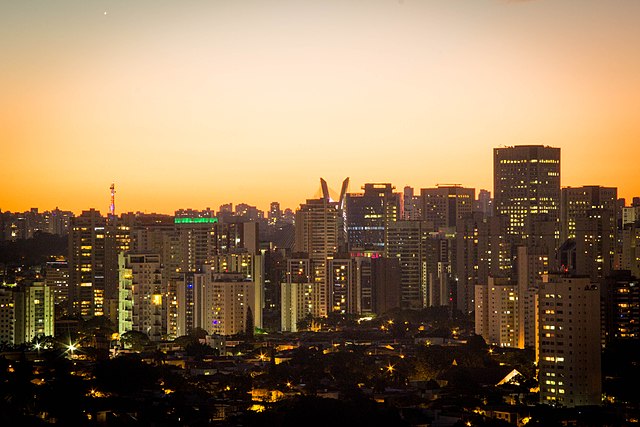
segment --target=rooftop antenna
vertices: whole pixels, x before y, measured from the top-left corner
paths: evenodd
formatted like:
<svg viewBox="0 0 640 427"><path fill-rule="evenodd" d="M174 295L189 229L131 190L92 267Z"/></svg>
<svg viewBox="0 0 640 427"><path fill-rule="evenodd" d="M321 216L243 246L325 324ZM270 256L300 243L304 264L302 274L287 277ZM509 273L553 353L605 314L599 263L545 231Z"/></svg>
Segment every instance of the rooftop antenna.
<svg viewBox="0 0 640 427"><path fill-rule="evenodd" d="M109 213L112 218L115 217L115 185L113 182L110 187L111 199L111 201L109 209Z"/></svg>

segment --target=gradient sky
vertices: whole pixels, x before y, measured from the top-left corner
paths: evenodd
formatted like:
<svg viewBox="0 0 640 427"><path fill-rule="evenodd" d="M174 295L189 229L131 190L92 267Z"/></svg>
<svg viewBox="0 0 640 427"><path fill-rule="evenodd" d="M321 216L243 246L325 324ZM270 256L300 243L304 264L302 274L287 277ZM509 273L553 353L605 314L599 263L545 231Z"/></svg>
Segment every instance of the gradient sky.
<svg viewBox="0 0 640 427"><path fill-rule="evenodd" d="M351 177L351 192L366 182L391 182L399 189L408 184L418 188L447 182L492 190L492 148L505 145L540 144L562 147L562 186L598 185L617 186L621 197L640 196L640 0L560 0L516 1L492 0L207 0L38 1L22 0L0 3L0 210L22 211L28 208L82 210L93 206L106 213L111 182L117 184L117 211L171 212L180 207L202 208L244 202L266 209L271 200L293 208L316 193L321 175L337 190L345 176Z"/></svg>

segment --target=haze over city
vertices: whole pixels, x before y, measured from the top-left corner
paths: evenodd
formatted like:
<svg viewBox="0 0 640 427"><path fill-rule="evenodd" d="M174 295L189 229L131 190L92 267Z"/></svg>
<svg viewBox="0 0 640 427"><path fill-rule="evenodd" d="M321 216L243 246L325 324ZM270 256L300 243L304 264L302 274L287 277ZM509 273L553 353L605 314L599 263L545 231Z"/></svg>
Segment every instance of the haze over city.
<svg viewBox="0 0 640 427"><path fill-rule="evenodd" d="M492 147L526 144L543 144L562 148L562 186L601 185L618 187L619 198L640 195L636 158L640 152L640 3L632 0L609 2L496 1L273 1L115 2L111 1L5 2L0 7L0 131L2 154L0 208L4 211L59 207L77 212L92 206L106 212L111 182L118 187L118 211L172 212L180 207L213 208L228 202L246 202L266 210L271 200L293 209L316 193L321 175L335 188L348 175L356 192L364 182L391 182L397 186L430 187L442 182L492 190Z"/></svg>

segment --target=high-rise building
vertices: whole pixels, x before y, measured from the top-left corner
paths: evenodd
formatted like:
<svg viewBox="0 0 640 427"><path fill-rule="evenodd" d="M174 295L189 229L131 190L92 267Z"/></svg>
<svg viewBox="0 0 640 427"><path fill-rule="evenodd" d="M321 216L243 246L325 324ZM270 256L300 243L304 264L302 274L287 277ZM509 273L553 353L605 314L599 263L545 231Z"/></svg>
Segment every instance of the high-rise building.
<svg viewBox="0 0 640 427"><path fill-rule="evenodd" d="M294 257L287 260L286 282L281 284L281 330L295 332L298 330L298 323L303 320L316 317L326 316L325 304L328 299L326 286L319 282L315 281L313 276L317 268L313 265L314 261L308 258L300 258Z"/></svg>
<svg viewBox="0 0 640 427"><path fill-rule="evenodd" d="M604 329L605 341L607 344L613 341L622 340L636 340L640 338L640 280L632 275L628 270L614 271L611 276L607 277L603 283L602 291L604 315Z"/></svg>
<svg viewBox="0 0 640 427"><path fill-rule="evenodd" d="M43 282L36 282L21 287L14 293L15 303L15 336L14 343L17 345L30 342L35 338L40 338L54 335L54 302L52 289Z"/></svg>
<svg viewBox="0 0 640 427"><path fill-rule="evenodd" d="M409 220L420 220L422 216L421 207L422 209L422 203L420 195L414 195L414 188L409 186L405 186L403 190L403 211L400 219Z"/></svg>
<svg viewBox="0 0 640 427"><path fill-rule="evenodd" d="M331 311L338 314L356 313L357 306L356 279L356 274L354 260L348 256L336 256L327 260L327 282L329 286L330 296Z"/></svg>
<svg viewBox="0 0 640 427"><path fill-rule="evenodd" d="M196 301L194 305L202 310L196 313L197 325L213 334L222 335L233 335L243 333L253 334L254 327L262 326L256 323L256 318L261 320L262 301L260 297L259 284L240 273L213 273L209 267L205 265L203 293L196 293L196 299L201 298L202 302Z"/></svg>
<svg viewBox="0 0 640 427"><path fill-rule="evenodd" d="M617 221L615 221L617 208L617 188L596 186L584 186L582 187L567 187L562 189L561 194L561 239L563 242L567 239L576 239L576 229L578 221L589 218L595 212L607 211L614 218L613 227L617 228Z"/></svg>
<svg viewBox="0 0 640 427"><path fill-rule="evenodd" d="M475 333L482 336L488 344L503 347L518 347L518 292L517 285L504 278L497 278L489 277L488 285L475 285Z"/></svg>
<svg viewBox="0 0 640 427"><path fill-rule="evenodd" d="M563 262L562 267L574 274L590 276L592 280L604 279L614 267L615 258L617 251L618 209L616 188L593 186L575 188L570 187L562 189L562 235L564 239L561 252Z"/></svg>
<svg viewBox="0 0 640 427"><path fill-rule="evenodd" d="M504 232L509 218L502 216L487 217L484 213L475 212L471 217L463 220L458 223L456 234L456 288L457 296L456 307L464 313L471 313L474 309L474 292L476 284L487 285L489 276L498 277L509 277L512 271L511 266L512 246Z"/></svg>
<svg viewBox="0 0 640 427"><path fill-rule="evenodd" d="M126 268L131 269L132 281L132 329L147 334L152 341L160 341L166 333L166 313L167 309L166 292L163 287L160 258L159 254L128 254L126 258Z"/></svg>
<svg viewBox="0 0 640 427"><path fill-rule="evenodd" d="M422 219L433 223L434 231L438 231L444 228L455 228L458 220L464 219L470 217L473 211L473 206L475 199L475 189L471 188L464 188L458 185L439 185L435 188L425 188L421 189L422 208Z"/></svg>
<svg viewBox="0 0 640 427"><path fill-rule="evenodd" d="M401 207L400 194L394 192L395 187L389 184L366 183L363 188L364 193L350 193L346 195L345 205L346 223L350 251L370 251L382 253L384 249L384 235L389 223L394 222L399 219Z"/></svg>
<svg viewBox="0 0 640 427"><path fill-rule="evenodd" d="M356 305L355 312L359 314L373 314L375 309L374 300L374 284L372 268L372 258L364 256L355 256L353 259L355 271L355 281Z"/></svg>
<svg viewBox="0 0 640 427"><path fill-rule="evenodd" d="M100 215L100 211L92 210L82 212L80 216L73 218L69 234L69 297L70 303L69 312L77 313L84 317L103 315L105 310L104 303L105 294L106 256L105 252L106 230L106 219Z"/></svg>
<svg viewBox="0 0 640 427"><path fill-rule="evenodd" d="M199 315L204 310L203 306L204 300L202 296L204 289L205 275L202 273L187 272L182 274L181 279L170 282L169 295L170 295L169 318L167 322L169 336L176 337L190 334L195 328L202 327Z"/></svg>
<svg viewBox="0 0 640 427"><path fill-rule="evenodd" d="M544 215L551 221L558 221L560 217L560 149L541 145L524 145L494 149L494 215L506 215L509 219L505 232L514 238L514 243L519 244L521 239L527 239L530 233L531 223L540 215Z"/></svg>
<svg viewBox="0 0 640 427"><path fill-rule="evenodd" d="M601 404L601 337L600 292L597 286L591 284L591 280L586 277L567 277L559 275L547 275L539 287L539 346L537 351L539 371L540 397L541 403L567 407Z"/></svg>
<svg viewBox="0 0 640 427"><path fill-rule="evenodd" d="M7 288L0 288L0 344L8 344L13 345L15 342L15 305L14 292Z"/></svg>
<svg viewBox="0 0 640 427"><path fill-rule="evenodd" d="M325 288L324 295L327 299L330 293L327 281L327 259L334 256L345 244L345 233L342 214L342 202L332 202L326 193L326 196L320 199L310 199L296 212L295 227L296 236L295 241L295 252L307 253L314 269L310 276L315 284ZM320 316L326 316L331 310L330 301L326 299L320 302L319 312Z"/></svg>
<svg viewBox="0 0 640 427"><path fill-rule="evenodd" d="M69 305L69 264L63 256L53 261L48 261L45 266L45 284L53 290L54 296L54 303L56 307L56 316L58 317L67 314Z"/></svg>
<svg viewBox="0 0 640 427"><path fill-rule="evenodd" d="M373 285L373 312L379 315L381 315L393 309L401 308L401 276L400 259L397 257L389 258L379 257L371 260L371 264Z"/></svg>
<svg viewBox="0 0 640 427"><path fill-rule="evenodd" d="M477 198L474 204L474 212L480 212L487 216L493 216L493 200L491 197L491 192L487 190L481 189L478 194Z"/></svg>
<svg viewBox="0 0 640 427"><path fill-rule="evenodd" d="M621 249L620 258L620 268L624 270L629 270L633 276L640 277L640 220L633 223L625 224L619 232L620 244Z"/></svg>
<svg viewBox="0 0 640 427"><path fill-rule="evenodd" d="M425 258L426 246L425 242L433 228L433 223L425 221L408 221L402 220L390 224L386 233L385 252L385 258L396 258L400 264L400 299L402 308L422 308L427 305L428 297Z"/></svg>

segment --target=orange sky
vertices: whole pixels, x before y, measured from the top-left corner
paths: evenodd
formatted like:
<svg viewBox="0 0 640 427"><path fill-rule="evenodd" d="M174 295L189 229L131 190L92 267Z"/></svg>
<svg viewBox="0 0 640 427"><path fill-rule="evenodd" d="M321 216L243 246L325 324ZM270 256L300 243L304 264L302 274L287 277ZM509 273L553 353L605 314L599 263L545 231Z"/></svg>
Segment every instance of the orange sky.
<svg viewBox="0 0 640 427"><path fill-rule="evenodd" d="M77 211L93 206L106 213L111 182L116 182L118 211L172 212L179 207L214 208L225 202L254 204L265 210L271 200L293 208L316 192L320 175L335 189L349 175L353 192L366 182L392 182L399 189L408 184L418 188L447 182L492 190L492 148L503 145L544 144L562 148L562 186L594 185L618 186L621 197L640 196L640 4L637 0L525 1L475 0L410 1L305 0L171 1L76 1L48 2L27 0L0 5L0 209L13 211L60 208Z"/></svg>

